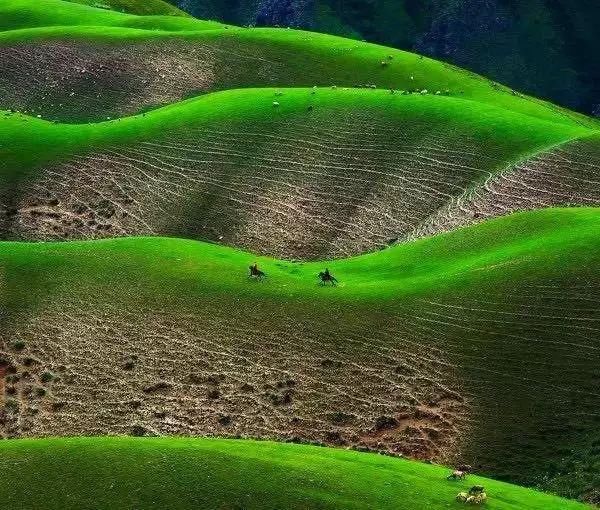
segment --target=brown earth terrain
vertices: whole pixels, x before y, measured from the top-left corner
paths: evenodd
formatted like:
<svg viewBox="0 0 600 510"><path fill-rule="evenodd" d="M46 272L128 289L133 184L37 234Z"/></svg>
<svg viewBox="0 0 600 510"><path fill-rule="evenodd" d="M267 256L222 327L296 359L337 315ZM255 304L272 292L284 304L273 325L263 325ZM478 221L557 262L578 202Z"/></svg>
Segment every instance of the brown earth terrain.
<svg viewBox="0 0 600 510"><path fill-rule="evenodd" d="M466 402L458 392L460 385L442 351L414 342L399 317L373 316L359 322L348 320L349 310L333 310L334 324L326 325L297 317L288 305L273 313L261 310L261 303L244 303L236 310L204 305L201 310L178 310L121 308L122 303L109 302L101 297L73 302L66 294L44 306L29 318L13 317L15 326L2 333L3 361L12 375L5 375L5 395L12 403L0 429L3 437L126 434L195 435L218 434L321 442L390 451L422 458L449 458L465 429ZM27 348L19 352L9 346L12 338L26 338ZM396 335L400 327L407 337L399 342Z"/></svg>
<svg viewBox="0 0 600 510"><path fill-rule="evenodd" d="M542 152L527 160L510 167L488 179L482 184L471 189L462 196L455 199L407 237L413 239L461 227L491 218L516 212L555 206L600 206L600 139L596 136L586 138L563 144L553 149Z"/></svg>
<svg viewBox="0 0 600 510"><path fill-rule="evenodd" d="M170 39L155 43L147 41L113 44L91 43L83 41L49 41L29 42L0 45L0 93L3 99L2 107L34 115L41 114L48 119L66 121L98 121L130 115L143 109L178 101L190 94L205 92L216 86L216 65L220 72L235 76L236 61L244 57L231 55L208 43L188 44ZM261 60L248 55L249 60ZM214 57L218 52L218 62Z"/></svg>
<svg viewBox="0 0 600 510"><path fill-rule="evenodd" d="M348 255L382 247L407 234L475 180L487 177L493 162L463 139L461 151L447 146L424 120L419 126L412 122L402 131L399 123L381 121L373 115L342 110L335 115L329 110L324 114L307 112L304 119L272 123L244 122L171 134L163 140L154 140L81 157L37 172L38 177L23 184L11 214L4 213L3 234L10 239L82 239L144 234L159 234L208 239L262 253L293 258L307 258Z"/></svg>

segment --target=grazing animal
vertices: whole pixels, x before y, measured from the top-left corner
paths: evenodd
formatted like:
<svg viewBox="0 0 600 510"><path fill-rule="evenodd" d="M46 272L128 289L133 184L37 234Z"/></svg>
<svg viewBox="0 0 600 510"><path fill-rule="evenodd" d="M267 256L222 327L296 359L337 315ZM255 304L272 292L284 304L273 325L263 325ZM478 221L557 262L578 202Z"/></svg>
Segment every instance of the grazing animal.
<svg viewBox="0 0 600 510"><path fill-rule="evenodd" d="M249 266L250 273L249 276L251 278L261 279L267 276L266 275L265 273L259 269L257 263L252 264L254 265Z"/></svg>
<svg viewBox="0 0 600 510"><path fill-rule="evenodd" d="M456 501L472 505L481 505L487 501L487 495L483 486L478 485L473 487L467 492L460 492L456 497Z"/></svg>
<svg viewBox="0 0 600 510"><path fill-rule="evenodd" d="M320 272L318 275L321 285L325 285L329 282L335 287L338 282L337 280L329 271L327 267L324 272Z"/></svg>
<svg viewBox="0 0 600 510"><path fill-rule="evenodd" d="M468 496L466 500L467 505L468 504L475 505L480 505L487 501L487 496L484 491L483 493L473 496Z"/></svg>
<svg viewBox="0 0 600 510"><path fill-rule="evenodd" d="M468 472L460 470L457 469L452 472L447 478L449 480L464 480Z"/></svg>
<svg viewBox="0 0 600 510"><path fill-rule="evenodd" d="M459 502L466 503L469 496L468 495L466 492L461 492L456 496L456 500Z"/></svg>

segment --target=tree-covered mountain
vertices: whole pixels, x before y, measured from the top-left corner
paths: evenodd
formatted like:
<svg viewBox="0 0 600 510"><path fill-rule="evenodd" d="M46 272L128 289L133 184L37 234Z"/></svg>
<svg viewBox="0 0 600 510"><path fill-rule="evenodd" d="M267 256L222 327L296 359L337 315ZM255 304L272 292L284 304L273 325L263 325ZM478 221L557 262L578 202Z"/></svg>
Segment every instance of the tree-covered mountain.
<svg viewBox="0 0 600 510"><path fill-rule="evenodd" d="M593 0L413 0L170 0L181 8L198 17L220 19L231 23L246 24L292 26L359 38L405 49L411 49L467 68L526 92L587 113L600 113L600 62L595 56L595 51L600 45L600 32L596 29L600 16L600 2Z"/></svg>

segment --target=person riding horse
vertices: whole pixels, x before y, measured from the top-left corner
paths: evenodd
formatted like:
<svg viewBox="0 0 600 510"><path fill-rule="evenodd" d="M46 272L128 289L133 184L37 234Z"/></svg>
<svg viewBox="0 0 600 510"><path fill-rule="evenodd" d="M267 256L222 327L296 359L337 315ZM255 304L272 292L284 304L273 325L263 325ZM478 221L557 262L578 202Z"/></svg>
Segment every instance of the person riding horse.
<svg viewBox="0 0 600 510"><path fill-rule="evenodd" d="M256 278L260 279L266 276L266 274L258 268L258 265L255 261L255 263L250 266L249 265L250 275L248 275L252 278Z"/></svg>
<svg viewBox="0 0 600 510"><path fill-rule="evenodd" d="M332 286L337 286L338 281L330 272L327 267L324 271L319 273L318 276L320 280L320 285L325 285L330 282ZM267 276L263 271L258 268L258 264L255 262L249 266L249 278L261 279Z"/></svg>
<svg viewBox="0 0 600 510"><path fill-rule="evenodd" d="M318 275L319 279L321 280L321 284L324 285L329 282L334 286L338 283L337 279L330 273L328 268L326 268L324 272L320 272Z"/></svg>

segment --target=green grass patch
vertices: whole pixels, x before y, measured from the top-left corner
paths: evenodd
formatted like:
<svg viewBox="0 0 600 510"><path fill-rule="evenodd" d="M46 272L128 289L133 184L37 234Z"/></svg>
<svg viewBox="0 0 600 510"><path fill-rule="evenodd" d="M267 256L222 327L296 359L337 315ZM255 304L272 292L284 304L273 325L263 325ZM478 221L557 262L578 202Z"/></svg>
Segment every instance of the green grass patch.
<svg viewBox="0 0 600 510"><path fill-rule="evenodd" d="M169 9L164 8L168 5L156 0L146 5L144 9L136 9L136 14L154 14L142 16L94 7L94 5L105 3L100 0L96 2L89 0L82 1L77 3L63 0L12 0L4 3L0 6L0 31L7 31L27 28L61 26L65 34L70 33L67 27L74 26L127 27L154 30L176 31L180 30L195 31L208 29L223 28L223 23L199 20L188 16L172 16L176 13L184 14L173 7ZM124 6L132 5L131 1L123 0L120 4ZM128 9L131 13L135 9Z"/></svg>
<svg viewBox="0 0 600 510"><path fill-rule="evenodd" d="M167 438L86 438L75 439L13 440L0 443L0 467L5 474L0 481L0 493L6 506L17 509L55 510L135 508L146 510L167 508L175 510L207 508L259 510L278 509L389 509L408 508L412 510L457 509L467 507L453 500L457 493L475 484L483 484L490 496L485 508L501 510L572 510L588 508L581 504L497 481L474 476L463 482L447 482L445 476L450 472L443 467L370 454L309 446L240 440Z"/></svg>
<svg viewBox="0 0 600 510"><path fill-rule="evenodd" d="M0 265L4 268L9 281L22 279L14 295L30 296L36 290L22 282L41 276L54 286L75 286L83 293L88 286L102 285L117 292L133 287L140 289L139 298L153 300L157 292L162 298L205 299L211 294L243 296L250 299L261 298L306 300L355 300L395 301L402 296L451 292L485 283L486 288L529 275L560 272L562 267L590 267L600 251L600 208L573 208L569 209L548 209L512 215L430 238L391 247L385 250L342 260L300 263L277 260L214 244L170 238L127 238L61 243L33 243L3 242L0 257ZM334 291L325 291L316 285L316 275L326 265L341 279L341 285ZM247 285L247 267L256 259L270 277L263 285ZM40 283L40 290L46 292L45 283Z"/></svg>
<svg viewBox="0 0 600 510"><path fill-rule="evenodd" d="M142 2L138 0L65 0L72 2L98 8L108 9L138 15L161 15L188 16L188 14L163 0L145 0Z"/></svg>

